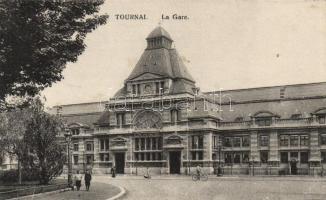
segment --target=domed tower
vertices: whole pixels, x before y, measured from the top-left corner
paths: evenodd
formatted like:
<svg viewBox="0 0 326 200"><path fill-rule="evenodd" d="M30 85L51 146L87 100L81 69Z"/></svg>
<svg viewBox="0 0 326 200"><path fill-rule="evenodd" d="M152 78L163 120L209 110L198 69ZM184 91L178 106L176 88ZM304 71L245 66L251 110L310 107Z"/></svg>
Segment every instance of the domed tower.
<svg viewBox="0 0 326 200"><path fill-rule="evenodd" d="M123 87L114 97L143 96L149 96L187 93L190 94L194 94L195 82L191 75L190 75L178 53L172 46L173 40L168 32L160 26L154 29L147 37L147 46L138 62L129 76L125 81L124 89Z"/></svg>

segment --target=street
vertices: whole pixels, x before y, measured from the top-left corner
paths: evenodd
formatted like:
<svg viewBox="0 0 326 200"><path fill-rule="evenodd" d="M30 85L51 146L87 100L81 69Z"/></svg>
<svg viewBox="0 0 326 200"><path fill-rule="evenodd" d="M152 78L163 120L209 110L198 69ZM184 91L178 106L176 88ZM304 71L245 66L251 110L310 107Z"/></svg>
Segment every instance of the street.
<svg viewBox="0 0 326 200"><path fill-rule="evenodd" d="M180 200L197 200L201 199L210 200L292 200L319 200L326 199L326 189L325 180L320 178L306 177L221 177L223 178L210 177L208 181L199 181L195 182L191 180L191 177L183 176L174 176L154 177L148 180L141 177L127 176L119 176L115 179L105 176L96 177L96 181L120 186L124 187L127 191L126 195L121 199L126 200L140 199L145 200L177 199Z"/></svg>

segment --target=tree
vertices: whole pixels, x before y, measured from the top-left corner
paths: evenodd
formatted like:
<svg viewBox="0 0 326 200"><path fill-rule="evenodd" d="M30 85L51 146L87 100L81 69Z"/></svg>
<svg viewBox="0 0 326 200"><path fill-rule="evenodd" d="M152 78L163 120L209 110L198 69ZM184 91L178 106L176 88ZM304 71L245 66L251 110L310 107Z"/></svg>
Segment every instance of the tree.
<svg viewBox="0 0 326 200"><path fill-rule="evenodd" d="M26 109L24 110L20 109L16 109L9 112L4 112L0 113L0 154L5 154L11 158L15 158L18 162L18 167L19 175L18 179L20 185L22 180L21 173L21 161L24 150L23 136L24 136L26 128L26 119L29 119L29 113Z"/></svg>
<svg viewBox="0 0 326 200"><path fill-rule="evenodd" d="M64 149L60 144L58 138L59 134L63 127L63 123L58 117L45 112L43 105L39 99L36 99L30 108L30 117L27 124L26 129L23 140L24 144L24 153L22 156L22 163L24 170L28 169L32 170L36 170L39 176L39 180L41 184L48 184L49 181L62 173L63 168L66 158L65 154Z"/></svg>
<svg viewBox="0 0 326 200"><path fill-rule="evenodd" d="M2 108L6 108L6 99L9 96L33 96L37 94L45 88L62 79L62 72L68 62L76 62L78 57L84 51L86 46L84 42L86 35L99 26L105 24L108 16L99 14L100 7L104 2L104 0L82 0L78 1L52 0L11 0L9 1L0 1L0 105Z"/></svg>

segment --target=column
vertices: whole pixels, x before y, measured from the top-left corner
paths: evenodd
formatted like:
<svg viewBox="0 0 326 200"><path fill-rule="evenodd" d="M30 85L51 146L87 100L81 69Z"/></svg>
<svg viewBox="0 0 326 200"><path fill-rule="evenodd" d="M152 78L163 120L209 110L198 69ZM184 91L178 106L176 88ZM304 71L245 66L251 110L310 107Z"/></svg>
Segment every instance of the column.
<svg viewBox="0 0 326 200"><path fill-rule="evenodd" d="M94 138L93 142L94 148L94 168L99 168L99 160L100 162L99 153L99 138Z"/></svg>
<svg viewBox="0 0 326 200"><path fill-rule="evenodd" d="M258 151L258 139L257 141L258 136L258 132L256 131L251 131L250 134L250 161L252 164L249 170L249 172L251 175L255 175L255 163L260 161L260 155Z"/></svg>
<svg viewBox="0 0 326 200"><path fill-rule="evenodd" d="M258 132L256 131L251 131L250 134L250 161L258 162L260 159L260 155L258 151L258 141L257 136L258 138Z"/></svg>
<svg viewBox="0 0 326 200"><path fill-rule="evenodd" d="M279 162L280 162L279 155L279 147L278 134L276 130L272 130L269 136L269 155L268 160L269 168L270 168L268 173L271 175L277 175L279 174L278 170Z"/></svg>
<svg viewBox="0 0 326 200"><path fill-rule="evenodd" d="M309 174L312 175L316 175L320 172L321 168L320 164L321 162L321 155L319 143L319 134L317 129L311 129L310 136L310 148L309 169Z"/></svg>

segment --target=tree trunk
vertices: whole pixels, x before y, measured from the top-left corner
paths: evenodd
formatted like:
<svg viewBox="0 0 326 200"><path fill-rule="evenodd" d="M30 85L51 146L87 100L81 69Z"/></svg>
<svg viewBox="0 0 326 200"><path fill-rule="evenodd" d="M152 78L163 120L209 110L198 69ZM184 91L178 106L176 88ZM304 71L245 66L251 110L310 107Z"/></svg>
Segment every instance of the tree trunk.
<svg viewBox="0 0 326 200"><path fill-rule="evenodd" d="M21 185L22 183L22 175L21 164L20 157L18 157L18 184Z"/></svg>

